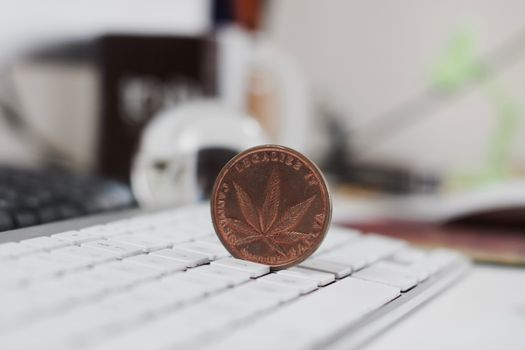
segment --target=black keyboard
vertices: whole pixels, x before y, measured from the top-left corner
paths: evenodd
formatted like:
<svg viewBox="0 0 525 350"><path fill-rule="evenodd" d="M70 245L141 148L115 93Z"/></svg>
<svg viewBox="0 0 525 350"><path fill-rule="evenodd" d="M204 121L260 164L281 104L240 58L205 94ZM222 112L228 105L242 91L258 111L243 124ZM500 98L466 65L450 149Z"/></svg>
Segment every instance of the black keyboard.
<svg viewBox="0 0 525 350"><path fill-rule="evenodd" d="M135 201L128 186L118 182L90 176L82 176L55 170L39 170L19 169L10 167L0 166L0 231L4 231L24 227L98 213L128 208L135 206Z"/></svg>

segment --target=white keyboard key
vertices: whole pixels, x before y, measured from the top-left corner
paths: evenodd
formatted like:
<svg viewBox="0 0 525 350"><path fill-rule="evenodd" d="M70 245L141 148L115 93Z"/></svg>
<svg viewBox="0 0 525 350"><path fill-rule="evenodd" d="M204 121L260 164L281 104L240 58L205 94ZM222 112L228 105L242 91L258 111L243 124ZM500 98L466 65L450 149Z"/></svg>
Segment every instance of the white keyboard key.
<svg viewBox="0 0 525 350"><path fill-rule="evenodd" d="M428 263L435 265L440 269L443 269L449 266L453 263L461 259L461 255L454 251L447 249L441 248L430 251L428 259Z"/></svg>
<svg viewBox="0 0 525 350"><path fill-rule="evenodd" d="M176 273L178 274L171 275L161 279L157 285L159 289L162 289L170 293L181 303L187 302L205 296L205 295L225 288L226 285L223 280L216 284L215 278L211 283L203 283L203 277L198 275L196 279L190 276L189 279L185 273Z"/></svg>
<svg viewBox="0 0 525 350"><path fill-rule="evenodd" d="M130 256L139 254L144 252L144 249L141 248L134 245L128 244L122 242L110 240L99 240L97 241L89 242L82 245L82 247L87 247L95 249L99 249L108 252L112 253L114 255L118 258L122 258Z"/></svg>
<svg viewBox="0 0 525 350"><path fill-rule="evenodd" d="M255 283L248 283L242 286L243 288L252 289L256 290L257 293L261 293L265 295L269 298L275 298L281 303L287 302L300 296L301 294L299 289L290 287L288 285L267 283L256 280Z"/></svg>
<svg viewBox="0 0 525 350"><path fill-rule="evenodd" d="M92 248L84 246L79 247L77 246L71 246L69 247L61 248L53 251L52 254L63 254L81 258L85 259L91 265L98 264L116 259L116 255L107 251L99 249Z"/></svg>
<svg viewBox="0 0 525 350"><path fill-rule="evenodd" d="M310 258L304 261L297 266L302 267L309 269L334 274L336 278L343 278L351 274L352 270L351 266L335 262L323 260L323 259L315 257L316 258Z"/></svg>
<svg viewBox="0 0 525 350"><path fill-rule="evenodd" d="M319 259L336 263L344 265L348 267L353 271L361 269L367 265L367 252L358 250L350 250L346 249L338 249L330 251L326 253L321 254L314 257L315 259L319 258Z"/></svg>
<svg viewBox="0 0 525 350"><path fill-rule="evenodd" d="M106 227L106 225L95 225L93 226L82 228L79 230L81 233L99 235L97 236L105 237L105 235L108 231ZM111 231L114 232L118 232L120 231L114 230Z"/></svg>
<svg viewBox="0 0 525 350"><path fill-rule="evenodd" d="M152 230L151 233L153 236L164 239L172 244L178 244L190 241L194 239L193 234L187 232L181 231L177 231L172 228L157 227Z"/></svg>
<svg viewBox="0 0 525 350"><path fill-rule="evenodd" d="M222 295L227 299L236 302L241 306L249 306L254 307L259 311L276 306L284 301L290 300L298 296L299 294L295 292L289 293L287 295L283 293L283 288L269 284L259 283L252 281L240 286L225 293ZM258 286L263 286L278 287L269 290L262 288L258 288Z"/></svg>
<svg viewBox="0 0 525 350"><path fill-rule="evenodd" d="M379 261L372 266L391 270L399 272L416 278L419 283L427 279L429 275L428 269L417 265L418 264L410 265L406 265L390 261Z"/></svg>
<svg viewBox="0 0 525 350"><path fill-rule="evenodd" d="M145 251L149 252L162 249L170 248L173 244L167 240L157 237L153 234L139 233L131 233L133 234L121 235L112 237L109 241L117 241L136 246L141 248Z"/></svg>
<svg viewBox="0 0 525 350"><path fill-rule="evenodd" d="M351 276L353 277L370 281L382 283L399 288L400 290L404 292L408 290L417 285L417 278L411 275L407 275L403 273L389 269L385 269L380 267L371 266L355 273Z"/></svg>
<svg viewBox="0 0 525 350"><path fill-rule="evenodd" d="M122 304L122 308L125 308L126 304L128 305L128 309L135 309L134 313L151 315L160 311L165 311L165 309L180 304L180 300L177 295L170 292L169 290L161 288L158 283L148 283L134 288L129 292L118 296L118 299L107 301L110 303L114 301Z"/></svg>
<svg viewBox="0 0 525 350"><path fill-rule="evenodd" d="M220 266L237 270L244 272L249 274L251 278L256 278L264 275L270 273L270 267L267 265L257 263L243 260L231 257L227 257L211 262L211 266Z"/></svg>
<svg viewBox="0 0 525 350"><path fill-rule="evenodd" d="M226 257L230 255L228 251L221 245L215 245L211 243L194 241L196 242L189 242L180 244L176 246L179 249L183 249L189 251L206 255L210 260L214 260L219 258Z"/></svg>
<svg viewBox="0 0 525 350"><path fill-rule="evenodd" d="M405 242L395 239L377 235L372 235L368 234L359 247L356 246L355 249L361 249L366 252L367 257L368 255L367 263L372 263L380 259L386 258L393 255L396 252L403 248L406 244Z"/></svg>
<svg viewBox="0 0 525 350"><path fill-rule="evenodd" d="M51 237L43 236L39 236L41 237L37 237L20 241L21 244L26 245L43 250L50 250L58 248L67 246L72 244L71 242L67 242Z"/></svg>
<svg viewBox="0 0 525 350"><path fill-rule="evenodd" d="M335 281L335 275L331 273L317 271L300 267L292 267L287 269L276 272L279 274L300 278L302 278L316 282L318 286L322 287L327 285Z"/></svg>
<svg viewBox="0 0 525 350"><path fill-rule="evenodd" d="M411 247L406 247L401 249L392 256L392 260L399 263L408 265L417 263L423 261L428 256L428 252L423 250Z"/></svg>
<svg viewBox="0 0 525 350"><path fill-rule="evenodd" d="M117 227L111 227L110 225L102 224L81 229L80 232L84 233L88 233L98 235L103 237L101 238L110 238L117 235L128 234L133 233L133 229L129 227L125 226Z"/></svg>
<svg viewBox="0 0 525 350"><path fill-rule="evenodd" d="M16 260L7 260L1 262L0 269L0 290L3 290L5 288L16 288L21 286L29 280L29 276L21 272L21 267L16 264Z"/></svg>
<svg viewBox="0 0 525 350"><path fill-rule="evenodd" d="M193 274L190 269L188 272L181 273L174 275L174 278L167 278L163 281L170 281L170 283L176 284L180 281L190 283L196 285L201 288L203 288L205 293L208 294L213 293L228 287L228 282L223 279L215 277L211 277L207 275L199 274Z"/></svg>
<svg viewBox="0 0 525 350"><path fill-rule="evenodd" d="M103 229L104 231L117 230L121 230L129 227L133 225L133 219L123 219L115 221L103 225Z"/></svg>
<svg viewBox="0 0 525 350"><path fill-rule="evenodd" d="M250 274L248 273L220 266L207 265L205 266L201 266L191 270L191 274L202 274L207 276L219 278L225 280L229 286L234 286L246 282L250 280Z"/></svg>
<svg viewBox="0 0 525 350"><path fill-rule="evenodd" d="M347 243L360 238L362 235L355 230L343 228L336 226L331 226L328 231L321 245L316 253L320 252L324 252L344 245Z"/></svg>
<svg viewBox="0 0 525 350"><path fill-rule="evenodd" d="M68 231L54 234L51 237L55 239L67 242L74 244L79 244L87 242L92 241L98 240L102 238L102 235L93 232L79 231Z"/></svg>
<svg viewBox="0 0 525 350"><path fill-rule="evenodd" d="M133 279L137 281L142 280L157 278L161 276L162 272L157 269L141 265L135 264L125 261L117 261L95 267L97 269L108 270L119 273L123 275L128 275L133 277Z"/></svg>
<svg viewBox="0 0 525 350"><path fill-rule="evenodd" d="M86 273L93 270L88 270L85 272L83 271L82 273L74 274L67 275L63 278L56 281L58 285L60 285L62 289L70 291L76 298L81 299L85 299L100 295L107 289L107 287L104 280L97 279Z"/></svg>
<svg viewBox="0 0 525 350"><path fill-rule="evenodd" d="M35 252L40 249L34 247L23 245L19 243L11 242L0 244L0 259L8 259L17 257Z"/></svg>
<svg viewBox="0 0 525 350"><path fill-rule="evenodd" d="M103 268L103 265L86 271L79 276L98 282L103 290L106 291L121 289L137 283L140 279L133 275L129 274L125 274L121 272L114 269Z"/></svg>
<svg viewBox="0 0 525 350"><path fill-rule="evenodd" d="M203 254L193 252L181 249L175 247L172 249L166 249L150 253L153 255L156 255L170 259L176 260L185 263L187 267L193 267L205 264L209 262L208 256Z"/></svg>
<svg viewBox="0 0 525 350"><path fill-rule="evenodd" d="M32 255L28 255L28 256L20 258L16 263L19 268L28 276L29 276L33 279L39 277L46 277L58 274L59 273L64 270L64 265L56 261L50 260L45 261L37 258L35 259Z"/></svg>
<svg viewBox="0 0 525 350"><path fill-rule="evenodd" d="M85 259L69 255L59 254L54 254L50 252L39 252L41 253L32 254L28 256L21 259L22 260L26 260L26 259L35 261L36 264L43 263L41 264L52 263L56 265L58 271L62 272L74 270L82 268L89 266Z"/></svg>
<svg viewBox="0 0 525 350"><path fill-rule="evenodd" d="M178 271L182 271L186 269L186 263L182 262L171 259L166 258L159 255L147 254L141 254L122 260L130 263L137 264L160 270L164 273L170 273Z"/></svg>
<svg viewBox="0 0 525 350"><path fill-rule="evenodd" d="M300 294L305 294L317 289L318 287L317 283L310 280L273 273L262 277L257 280L257 282L264 283L276 284L288 287L297 289Z"/></svg>
<svg viewBox="0 0 525 350"><path fill-rule="evenodd" d="M160 319L153 320L142 327L132 332L128 332L119 336L109 339L109 341L96 348L96 350L131 349L136 349L140 348L140 344L147 344L148 349L191 349L191 347L183 343L194 337L198 336L201 332L209 330L214 326L218 326L217 321L218 315L210 315L210 317L199 317L204 310L202 307L184 309Z"/></svg>
<svg viewBox="0 0 525 350"><path fill-rule="evenodd" d="M192 235L193 239L196 239L208 236L214 234L214 230L212 228L211 230L204 228L197 223L197 221L202 221L202 218L196 219L190 219L186 218L185 220L179 222L175 227L176 230L180 232L185 232Z"/></svg>
<svg viewBox="0 0 525 350"><path fill-rule="evenodd" d="M360 280L349 277L328 287L306 296L293 303L288 304L258 320L236 331L230 332L225 338L215 341L206 348L221 350L241 348L249 343L251 349L259 349L280 348L285 349L311 347L315 344L322 344L335 334L341 331L367 314L399 296L399 289L392 287ZM308 320L308 322L298 322L298 320Z"/></svg>
<svg viewBox="0 0 525 350"><path fill-rule="evenodd" d="M363 238L349 243L342 248L332 250L327 253L319 255L320 258L330 261L346 264L352 267L353 271L360 270L360 269L381 259L389 257L404 246L404 242L389 238L369 234Z"/></svg>
<svg viewBox="0 0 525 350"><path fill-rule="evenodd" d="M212 234L214 235L211 235L199 238L198 241L208 242L211 243L218 244L222 244L222 243L216 234Z"/></svg>

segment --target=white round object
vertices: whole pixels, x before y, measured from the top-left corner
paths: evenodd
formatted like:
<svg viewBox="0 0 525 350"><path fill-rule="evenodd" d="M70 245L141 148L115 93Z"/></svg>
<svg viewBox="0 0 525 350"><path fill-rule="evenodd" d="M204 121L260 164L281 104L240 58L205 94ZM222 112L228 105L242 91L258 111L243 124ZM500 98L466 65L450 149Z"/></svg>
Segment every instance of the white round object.
<svg viewBox="0 0 525 350"><path fill-rule="evenodd" d="M232 156L247 148L267 143L267 139L259 125L253 118L227 108L217 101L209 100L199 100L179 105L162 112L152 120L143 133L139 150L134 160L131 179L133 190L136 198L141 206L156 207L193 203L205 198L207 194L203 187L202 180L198 176L198 167L202 160L202 155L208 151L208 156L221 155L210 161L220 162L228 153ZM218 174L206 174L206 176L215 176Z"/></svg>

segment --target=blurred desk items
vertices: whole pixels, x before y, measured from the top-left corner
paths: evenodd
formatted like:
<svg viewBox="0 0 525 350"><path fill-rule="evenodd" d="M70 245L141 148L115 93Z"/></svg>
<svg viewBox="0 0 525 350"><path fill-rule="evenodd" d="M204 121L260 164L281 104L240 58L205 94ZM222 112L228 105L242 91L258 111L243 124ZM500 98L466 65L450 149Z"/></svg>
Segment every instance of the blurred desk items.
<svg viewBox="0 0 525 350"><path fill-rule="evenodd" d="M134 192L140 204L146 207L163 207L171 205L191 204L209 198L216 178L223 166L234 156L245 149L268 142L266 136L256 120L233 109L226 107L219 100L201 99L185 103L163 110L148 124L142 135L139 148L134 160L131 178Z"/></svg>
<svg viewBox="0 0 525 350"><path fill-rule="evenodd" d="M379 197L356 200L347 195L340 196L340 210L336 210L336 221L370 232L376 232L401 238L422 246L444 246L460 250L480 261L515 264L525 264L525 183L517 181L483 187L479 189L455 194L398 196Z"/></svg>

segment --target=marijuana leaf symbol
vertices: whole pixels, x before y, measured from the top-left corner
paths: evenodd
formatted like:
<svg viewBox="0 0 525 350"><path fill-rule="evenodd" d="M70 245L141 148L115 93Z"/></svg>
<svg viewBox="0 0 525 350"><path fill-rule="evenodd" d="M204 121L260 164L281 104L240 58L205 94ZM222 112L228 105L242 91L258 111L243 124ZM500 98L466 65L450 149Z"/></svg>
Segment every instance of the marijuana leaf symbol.
<svg viewBox="0 0 525 350"><path fill-rule="evenodd" d="M261 208L256 207L248 194L241 186L234 182L233 183L237 200L244 220L228 218L229 225L233 231L243 237L236 242L236 246L241 246L258 241L262 241L273 250L284 257L287 254L279 244L293 243L298 241L307 234L294 230L297 225L303 217L315 198L314 195L303 201L287 208L279 216L280 194L280 181L276 171L274 169L270 176L266 187L263 205Z"/></svg>

